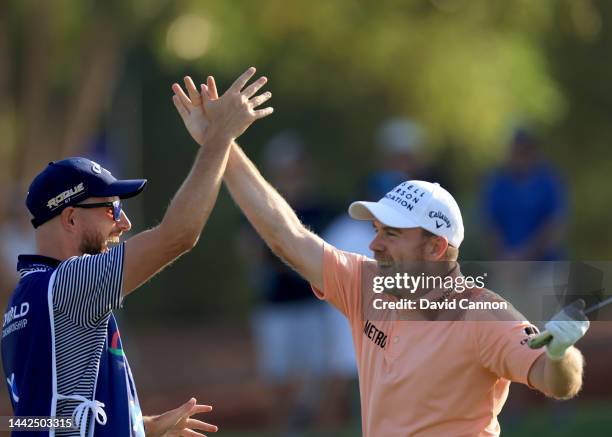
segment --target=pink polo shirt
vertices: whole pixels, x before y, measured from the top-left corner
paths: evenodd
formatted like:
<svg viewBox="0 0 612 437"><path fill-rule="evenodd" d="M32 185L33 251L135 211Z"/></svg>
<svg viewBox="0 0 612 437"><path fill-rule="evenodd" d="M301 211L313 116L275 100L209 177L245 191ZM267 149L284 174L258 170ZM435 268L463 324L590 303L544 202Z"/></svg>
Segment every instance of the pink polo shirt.
<svg viewBox="0 0 612 437"><path fill-rule="evenodd" d="M543 349L532 350L525 344L529 334L524 329L531 326L519 313L503 318L511 321L461 321L424 321L364 320L362 308L364 304L361 284L368 270L375 271L375 262L363 256L341 251L326 243L324 251L324 277L323 290L314 289L316 296L328 301L347 316L351 327L359 373L363 435L367 437L446 436L499 436L500 429L497 417L508 396L510 381L528 384L528 371L536 359L543 353ZM490 299L503 300L498 296L484 289Z"/></svg>

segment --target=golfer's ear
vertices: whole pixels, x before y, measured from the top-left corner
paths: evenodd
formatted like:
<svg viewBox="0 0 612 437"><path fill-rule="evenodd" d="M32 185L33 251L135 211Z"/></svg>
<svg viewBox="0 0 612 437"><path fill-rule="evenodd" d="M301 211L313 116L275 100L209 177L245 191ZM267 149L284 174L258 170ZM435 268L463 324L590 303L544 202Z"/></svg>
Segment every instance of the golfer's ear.
<svg viewBox="0 0 612 437"><path fill-rule="evenodd" d="M445 237L438 236L429 239L428 246L428 253L430 260L435 261L442 260L447 250L448 246L448 241Z"/></svg>

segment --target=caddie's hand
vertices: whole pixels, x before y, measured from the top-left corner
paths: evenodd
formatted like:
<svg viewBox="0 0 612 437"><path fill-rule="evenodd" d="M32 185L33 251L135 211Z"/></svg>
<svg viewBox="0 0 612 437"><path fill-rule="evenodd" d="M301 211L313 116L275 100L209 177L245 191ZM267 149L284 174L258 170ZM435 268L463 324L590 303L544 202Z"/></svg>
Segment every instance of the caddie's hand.
<svg viewBox="0 0 612 437"><path fill-rule="evenodd" d="M245 88L247 83L255 73L256 69L252 66L242 74L223 95L219 98L215 81L212 76L207 77L207 85L201 85L201 96L204 103L205 112L211 124L211 128L216 133L234 139L238 138L254 121L272 114L274 108L268 107L261 109L255 109L271 98L271 93L267 92L257 95L256 94L267 81L267 77L262 77Z"/></svg>
<svg viewBox="0 0 612 437"><path fill-rule="evenodd" d="M149 417L145 419L145 432L148 437L192 437L205 435L193 430L209 432L217 432L218 427L190 417L193 415L212 411L212 406L197 404L196 398L192 398L186 403L175 409L154 417Z"/></svg>
<svg viewBox="0 0 612 437"><path fill-rule="evenodd" d="M546 352L549 358L556 361L563 358L567 349L576 343L585 334L589 327L590 323L583 311L585 307L585 301L581 299L569 305L556 315L545 325L545 329L552 335L552 339L546 347Z"/></svg>
<svg viewBox="0 0 612 437"><path fill-rule="evenodd" d="M183 121L189 133L198 144L203 145L205 141L205 135L209 122L204 111L202 97L200 93L197 89L191 77L185 76L184 81L188 96L183 90L179 84L175 83L172 86L172 90L174 91L173 102Z"/></svg>

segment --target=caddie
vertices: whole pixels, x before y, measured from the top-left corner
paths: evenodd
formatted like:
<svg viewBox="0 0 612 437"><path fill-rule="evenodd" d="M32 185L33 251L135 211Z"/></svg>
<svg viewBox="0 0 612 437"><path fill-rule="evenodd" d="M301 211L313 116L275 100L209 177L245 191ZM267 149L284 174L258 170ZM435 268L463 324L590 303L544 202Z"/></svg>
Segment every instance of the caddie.
<svg viewBox="0 0 612 437"><path fill-rule="evenodd" d="M27 423L14 431L31 431L29 435L96 436L195 436L197 430L215 432L217 427L190 417L195 414L210 411L210 406L198 405L193 398L176 409L157 416L142 417L136 389L113 312L121 306L125 297L179 256L194 247L215 203L232 141L244 132L254 121L270 114L273 108L254 110L270 97L268 93L253 97L266 81L263 77L244 88L256 69L250 68L240 76L221 98L212 102L199 102L200 95L190 77L184 79L191 99L202 104L186 116L197 121L202 140L191 170L169 206L160 224L119 243L122 234L130 230L131 223L122 207L122 200L138 195L145 188L146 180L118 180L100 165L85 158L70 158L50 163L31 183L26 201L35 231L37 254L19 256L18 267L21 278L10 299L3 323L2 356L4 370L15 417L42 416L45 430L29 430ZM215 110L204 116L205 107ZM175 96L174 105L181 104Z"/></svg>

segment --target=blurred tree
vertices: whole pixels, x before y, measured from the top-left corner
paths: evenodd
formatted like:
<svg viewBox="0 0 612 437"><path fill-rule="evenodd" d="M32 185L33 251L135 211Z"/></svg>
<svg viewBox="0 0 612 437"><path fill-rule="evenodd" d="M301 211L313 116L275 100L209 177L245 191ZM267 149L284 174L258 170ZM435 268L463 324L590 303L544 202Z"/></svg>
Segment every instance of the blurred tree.
<svg viewBox="0 0 612 437"><path fill-rule="evenodd" d="M140 13L137 2L133 5L117 0L103 1L99 0L54 2L49 0L0 1L0 137L1 175L3 188L15 183L20 192L24 192L30 180L48 161L77 154L96 132L99 126L101 115L110 108L114 87L128 48L137 41L151 16Z"/></svg>
<svg viewBox="0 0 612 437"><path fill-rule="evenodd" d="M226 73L240 69L247 63L266 65L273 76L275 89L290 94L296 102L312 103L342 111L346 117L355 120L373 116L381 118L391 113L409 113L427 125L432 133L434 143L449 137L469 146L473 154L487 153L505 131L508 121L518 115L548 124L558 121L565 108L563 96L550 74L546 54L540 45L551 24L551 17L563 2L426 0L379 2L359 2L344 0L332 2L292 1L290 5L281 0L269 0L264 2L237 1L233 2L193 1L184 3L176 10L178 23L185 15L201 17L208 27L209 49L195 61L203 68L212 64ZM178 45L188 43L194 35L184 31L184 39L160 40L159 50L164 60L171 61Z"/></svg>
<svg viewBox="0 0 612 437"><path fill-rule="evenodd" d="M612 106L612 90L607 85L610 69L612 4L599 0L394 0L383 2L280 0L222 2L210 0L85 0L6 0L0 3L0 186L5 187L18 180L22 193L31 176L49 160L76 153L106 121L116 123L114 136L143 139L144 175L152 180L146 194L148 224L156 221L187 170L194 149L167 146L189 141L169 101L169 84L186 73L202 79L213 73L223 90L241 70L252 64L269 77L276 114L241 138L256 159L258 146L282 127L300 129L318 161L318 180L326 195L344 202L375 159L373 133L380 121L391 115L408 115L425 124L431 149L441 155L469 219L469 201L480 173L503 153L510 123L526 119L541 130L547 147L570 176L576 204L574 244L584 254L606 255L612 236L601 237L589 224L603 230L612 216L600 203L608 193L610 125L607 120ZM221 197L198 249L149 286L155 289L142 304L168 308L172 313L229 311L227 304L245 301L240 275L227 273L232 261L209 247L227 247L229 229L241 219L233 206ZM194 272L203 265L211 266L206 285L212 290L227 290L224 301L192 288ZM126 134L127 125L142 124L142 133ZM177 297L169 303L163 293L170 287ZM575 159L578 148L584 163Z"/></svg>
<svg viewBox="0 0 612 437"><path fill-rule="evenodd" d="M273 77L274 91L290 97L295 106L312 106L339 113L348 126L363 126L366 130L390 114L407 113L428 126L432 144L443 144L450 138L475 160L486 160L499 153L500 141L509 121L519 115L549 125L559 120L565 110L564 97L550 73L542 42L551 27L557 10L576 3L565 0L494 2L483 0L409 0L378 3L343 0L332 2L292 1L290 5L281 0L227 2L186 0L179 2L140 0L131 2L91 0L90 1L3 1L5 25L1 28L11 42L10 49L0 47L0 77L5 78L0 131L4 161L14 180L27 181L42 163L55 157L75 153L97 127L101 115L110 106L113 89L128 49L149 40L165 65L195 64L198 69L228 78L248 64L263 66ZM367 154L371 138L364 137L362 129L347 129L342 142Z"/></svg>

